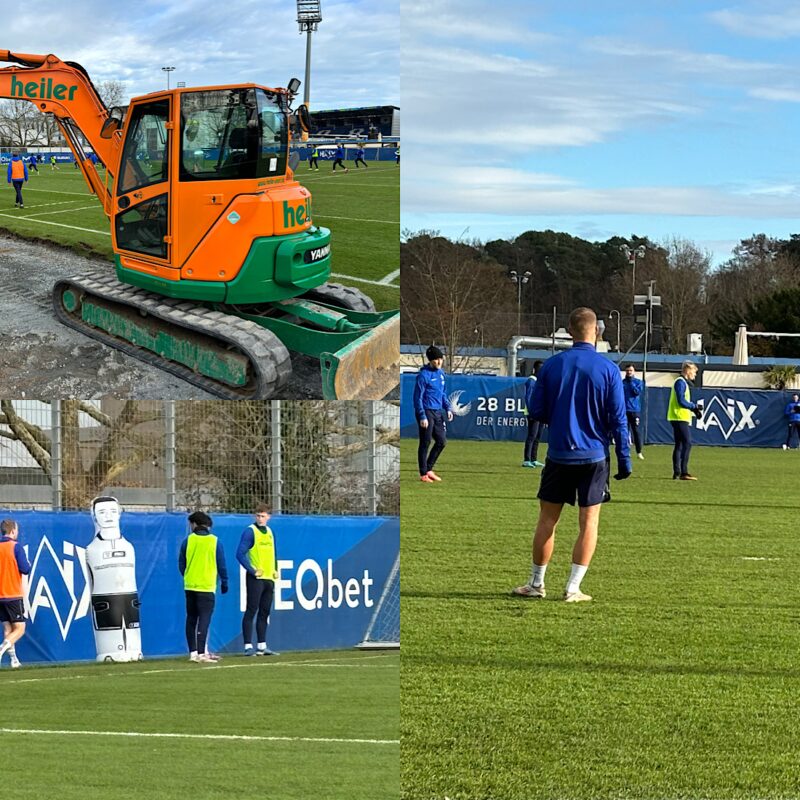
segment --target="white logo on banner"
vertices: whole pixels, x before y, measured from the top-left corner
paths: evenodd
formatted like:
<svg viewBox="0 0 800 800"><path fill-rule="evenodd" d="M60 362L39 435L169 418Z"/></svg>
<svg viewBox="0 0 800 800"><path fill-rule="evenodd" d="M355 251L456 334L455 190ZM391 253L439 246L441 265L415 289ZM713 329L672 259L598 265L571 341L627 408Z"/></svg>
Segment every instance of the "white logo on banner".
<svg viewBox="0 0 800 800"><path fill-rule="evenodd" d="M706 404L703 416L696 424L698 430L707 431L714 427L718 428L720 432L726 441L735 433L754 429L758 423L758 420L753 421L753 414L757 411L758 405L747 405L741 401L730 398L726 400L721 399L718 395L714 395L710 401Z"/></svg>
<svg viewBox="0 0 800 800"><path fill-rule="evenodd" d="M281 570L293 570L294 562L290 560L279 560L278 565L279 578L275 582L275 594L274 607L276 611L293 609L296 601L302 609L310 611L326 608L335 609L344 606L355 608L362 606L369 608L374 607L374 600L370 593L374 582L365 568L361 576L344 578L334 575L333 559L327 559L324 569L316 560L306 559L298 565L293 581L280 578ZM295 599L283 599L284 592L288 593L293 591ZM243 596L241 602L241 611L245 608Z"/></svg>
<svg viewBox="0 0 800 800"><path fill-rule="evenodd" d="M66 641L72 622L89 614L91 594L86 572L86 549L63 541L63 561L59 557L45 535L41 541L32 562L31 572L27 577L27 595L24 600L29 619L34 622L41 609L49 609L57 623L63 639ZM59 589L64 588L69 598L69 608L59 608L51 586L53 580L59 580ZM78 570L84 575L84 588L80 598L75 597L75 577ZM55 569L50 568L51 562Z"/></svg>
<svg viewBox="0 0 800 800"><path fill-rule="evenodd" d="M472 407L472 403L468 401L465 405L460 403L460 397L464 394L464 390L457 390L449 395L449 400L452 412L456 416L465 416L469 414Z"/></svg>

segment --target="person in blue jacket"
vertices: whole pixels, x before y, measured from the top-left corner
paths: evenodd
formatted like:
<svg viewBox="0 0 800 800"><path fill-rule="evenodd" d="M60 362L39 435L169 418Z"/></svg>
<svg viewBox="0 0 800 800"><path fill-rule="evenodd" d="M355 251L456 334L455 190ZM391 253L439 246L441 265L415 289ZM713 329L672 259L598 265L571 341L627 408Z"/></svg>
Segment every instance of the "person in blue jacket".
<svg viewBox="0 0 800 800"><path fill-rule="evenodd" d="M639 429L641 408L641 397L644 391L644 382L636 377L634 365L629 363L625 369L625 377L622 382L625 399L627 423L639 459L644 459Z"/></svg>
<svg viewBox="0 0 800 800"><path fill-rule="evenodd" d="M368 166L364 159L365 149L363 145L359 144L356 151L355 164L356 168L359 168L359 164L363 164L366 169Z"/></svg>
<svg viewBox="0 0 800 800"><path fill-rule="evenodd" d="M788 429L786 443L782 445L782 450L789 450L792 442L793 435L797 434L799 448L800 446L800 396L796 393L792 395L792 400L786 404L784 412L788 422Z"/></svg>
<svg viewBox="0 0 800 800"><path fill-rule="evenodd" d="M525 402L527 414L527 435L524 447L524 458L521 466L528 468L544 467L543 463L538 461L538 447L540 442L543 426L541 422L533 418L531 411L533 395L538 373L543 363L540 359L533 362L533 371L526 382L525 387Z"/></svg>
<svg viewBox="0 0 800 800"><path fill-rule="evenodd" d="M343 168L345 172L348 172L348 169L344 163L345 153L345 148L341 143L337 143L336 149L334 155L334 161L332 171L336 170L337 165Z"/></svg>
<svg viewBox="0 0 800 800"><path fill-rule="evenodd" d="M413 403L419 430L418 463L421 482L431 483L442 480L433 470L434 465L446 445L446 421L452 421L453 416L451 404L445 390L445 375L442 369L443 353L438 347L431 345L425 353L429 363L418 372L413 395ZM432 439L434 443L433 447L429 450Z"/></svg>
<svg viewBox="0 0 800 800"><path fill-rule="evenodd" d="M549 425L548 451L538 494L540 510L532 546L532 569L529 582L512 590L513 595L532 598L545 598L545 572L553 552L555 530L565 503L579 505L579 534L572 551L572 568L563 599L572 603L592 600L591 596L581 591L581 582L589 566L596 546L601 505L609 499L610 443L614 440L618 467L615 480L627 479L632 473L622 380L618 367L594 350L598 334L596 313L589 308L579 307L570 314L569 329L574 344L570 349L548 359L540 371L535 387L531 406L533 418Z"/></svg>

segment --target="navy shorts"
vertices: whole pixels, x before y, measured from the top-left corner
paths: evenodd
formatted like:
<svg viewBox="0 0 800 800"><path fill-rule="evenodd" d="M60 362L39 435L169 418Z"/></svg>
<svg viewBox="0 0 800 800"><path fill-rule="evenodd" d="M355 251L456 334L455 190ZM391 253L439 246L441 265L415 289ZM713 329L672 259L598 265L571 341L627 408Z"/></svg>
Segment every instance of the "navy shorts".
<svg viewBox="0 0 800 800"><path fill-rule="evenodd" d="M21 599L0 600L0 622L18 623L25 621L23 600Z"/></svg>
<svg viewBox="0 0 800 800"><path fill-rule="evenodd" d="M597 463L572 465L556 463L547 458L546 461L537 498L555 504L567 504L574 505L577 497L579 507L594 506L610 500L609 483L610 463L605 460Z"/></svg>

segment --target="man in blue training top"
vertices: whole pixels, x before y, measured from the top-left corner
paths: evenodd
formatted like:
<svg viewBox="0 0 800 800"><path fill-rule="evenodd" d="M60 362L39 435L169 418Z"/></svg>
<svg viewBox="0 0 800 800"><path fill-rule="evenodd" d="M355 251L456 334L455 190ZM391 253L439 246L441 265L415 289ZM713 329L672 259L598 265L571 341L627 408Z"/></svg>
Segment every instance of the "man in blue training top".
<svg viewBox="0 0 800 800"><path fill-rule="evenodd" d="M785 407L784 415L786 416L788 423L788 427L786 443L782 445L782 450L788 450L792 442L793 435L796 434L798 438L798 446L800 446L800 396L796 393L792 395L792 399Z"/></svg>
<svg viewBox="0 0 800 800"><path fill-rule="evenodd" d="M188 516L191 532L183 542L179 554L179 570L184 579L184 586L186 598L186 635L191 661L205 663L218 661L218 657L207 651L208 632L215 605L215 595L218 579L222 595L228 592L228 575L222 547L218 538L210 532L212 520L205 512L197 511Z"/></svg>
<svg viewBox="0 0 800 800"><path fill-rule="evenodd" d="M525 387L525 402L527 413L527 434L524 446L524 458L521 466L528 468L544 467L543 463L538 461L538 447L540 442L543 425L539 420L534 419L531 413L533 395L539 371L543 363L540 359L533 362L533 371L526 382Z"/></svg>
<svg viewBox="0 0 800 800"><path fill-rule="evenodd" d="M690 424L692 415L698 418L702 417L702 400L698 402L691 401L689 383L696 377L698 369L694 363L687 360L682 363L681 376L675 381L671 390L667 414L667 418L673 429L674 440L673 459L673 479L678 479L686 481L696 481L696 477L689 473L689 458L692 446Z"/></svg>
<svg viewBox="0 0 800 800"><path fill-rule="evenodd" d="M265 504L258 504L255 509L254 522L243 531L236 555L238 561L246 571L246 608L242 622L242 629L245 655L250 656L254 655L252 642L253 622L256 618L257 649L254 654L261 656L280 655L266 647L268 620L274 596L275 581L278 577L277 563L274 536L268 524L272 510Z"/></svg>
<svg viewBox="0 0 800 800"><path fill-rule="evenodd" d="M345 153L345 148L341 143L337 143L336 148L334 155L334 161L332 171L335 172L337 165L343 168L345 172L348 172L348 169L344 163Z"/></svg>
<svg viewBox="0 0 800 800"><path fill-rule="evenodd" d="M364 159L365 149L363 144L359 144L356 151L355 164L356 168L359 168L359 164L363 164L366 169L368 166Z"/></svg>
<svg viewBox="0 0 800 800"><path fill-rule="evenodd" d="M445 376L442 368L443 352L432 344L425 353L429 363L421 369L417 376L413 397L413 403L419 430L418 464L421 481L430 483L442 480L432 469L446 444L446 422L453 419L451 404L445 390ZM432 438L434 442L433 447L428 451Z"/></svg>
<svg viewBox="0 0 800 800"><path fill-rule="evenodd" d="M643 381L636 378L634 364L628 364L625 370L625 377L622 382L625 399L626 413L629 431L634 444L638 459L644 459L639 429L641 406L641 399L644 389Z"/></svg>
<svg viewBox="0 0 800 800"><path fill-rule="evenodd" d="M577 496L579 511L579 534L572 552L572 570L563 596L566 602L581 602L593 599L581 591L581 582L590 564L596 545L601 504L609 499L608 486L610 467L609 445L614 437L618 469L615 480L627 479L631 473L627 425L621 376L617 366L594 350L598 334L596 314L590 308L580 307L570 314L569 331L573 338L572 348L547 360L538 376L532 402L532 415L549 426L548 452L539 490L540 510L533 542L532 570L529 582L512 590L513 595L532 598L545 598L545 572L553 552L555 531L565 502L574 505Z"/></svg>

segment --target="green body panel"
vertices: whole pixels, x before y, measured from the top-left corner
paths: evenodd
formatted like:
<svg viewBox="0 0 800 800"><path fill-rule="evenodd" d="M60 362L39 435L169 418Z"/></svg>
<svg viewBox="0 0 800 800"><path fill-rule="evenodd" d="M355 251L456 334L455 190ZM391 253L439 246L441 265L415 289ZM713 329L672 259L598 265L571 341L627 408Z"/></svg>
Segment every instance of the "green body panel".
<svg viewBox="0 0 800 800"><path fill-rule="evenodd" d="M201 341L187 337L178 338L163 331L152 330L152 323L145 317L139 321L87 301L82 304L81 315L84 322L190 368L201 374L235 386L244 386L248 380L246 360L234 353L217 351L214 347L204 345Z"/></svg>
<svg viewBox="0 0 800 800"><path fill-rule="evenodd" d="M121 264L120 257L115 254L116 273L119 281L168 297L216 303L243 304L272 302L298 296L325 283L331 274L330 233L329 229L313 227L301 233L279 236L257 238L252 243L244 264L235 279L229 282L193 281L189 280L171 281L126 268ZM309 263L305 262L305 253L314 254L319 259Z"/></svg>

